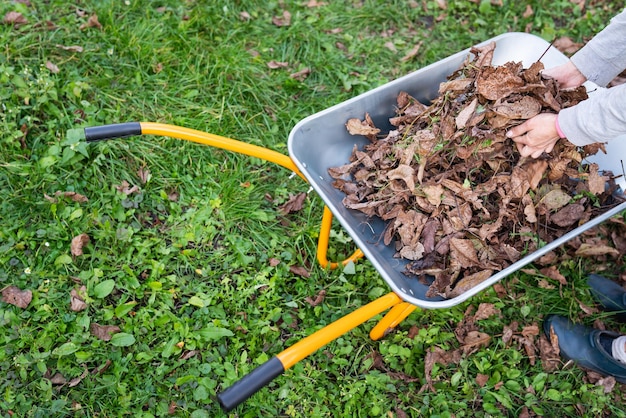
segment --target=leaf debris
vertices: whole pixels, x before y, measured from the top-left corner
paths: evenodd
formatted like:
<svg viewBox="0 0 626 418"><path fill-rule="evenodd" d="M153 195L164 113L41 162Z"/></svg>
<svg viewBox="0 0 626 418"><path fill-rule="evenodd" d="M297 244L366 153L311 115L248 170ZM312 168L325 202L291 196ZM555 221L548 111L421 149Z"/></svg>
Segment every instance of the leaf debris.
<svg viewBox="0 0 626 418"><path fill-rule="evenodd" d="M328 169L335 187L345 193L344 206L388 222L382 238L385 245L395 245L396 256L408 261L404 272L430 284L427 296L456 297L518 260L525 254L530 253L618 203L619 198L612 193L617 189L609 172L601 175L596 164L580 166L584 157L597 151L601 146L580 148L561 140L550 155L545 154L538 159L522 158L506 134L508 129L540 113L560 111L587 98L585 87L561 91L556 80L540 75L544 65L538 61L525 70L521 63L508 62L500 66L492 66L495 43L471 50L472 56L439 87L439 96L428 106L402 91L398 96L396 115L389 120L394 129L382 134L367 113L364 120L352 119L345 124L350 134L366 136L370 142L361 149L355 147L348 164Z"/></svg>

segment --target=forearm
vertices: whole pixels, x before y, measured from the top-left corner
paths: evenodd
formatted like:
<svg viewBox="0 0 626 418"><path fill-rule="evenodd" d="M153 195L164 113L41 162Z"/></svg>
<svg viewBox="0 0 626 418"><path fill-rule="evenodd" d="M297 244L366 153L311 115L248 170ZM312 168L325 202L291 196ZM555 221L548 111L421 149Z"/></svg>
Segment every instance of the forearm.
<svg viewBox="0 0 626 418"><path fill-rule="evenodd" d="M570 108L561 110L558 117L559 124L561 129L569 141L580 146L591 144L597 142L604 142L626 134L626 84L593 93L588 99Z"/></svg>

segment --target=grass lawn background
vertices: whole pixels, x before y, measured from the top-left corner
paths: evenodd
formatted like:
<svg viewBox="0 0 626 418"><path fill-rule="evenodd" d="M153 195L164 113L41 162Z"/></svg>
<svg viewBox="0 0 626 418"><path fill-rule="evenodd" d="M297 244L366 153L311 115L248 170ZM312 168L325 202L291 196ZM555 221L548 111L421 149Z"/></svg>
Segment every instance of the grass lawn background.
<svg viewBox="0 0 626 418"><path fill-rule="evenodd" d="M367 260L357 263L354 269L327 271L316 265L315 250L323 204L312 192L299 212L284 216L278 207L310 187L285 170L253 158L161 137L139 137L88 145L67 134L70 129L118 122L151 121L180 125L237 139L284 153L290 128L306 117L503 32L528 31L550 41L566 37L579 46L599 31L624 5L617 1L292 1L4 1L0 6L0 98L0 289L16 286L33 294L26 309L0 302L0 411L3 416L338 416L624 416L621 385L608 389L571 364L548 373L522 344L503 342L503 329L539 325L547 313L560 313L590 325L598 320L619 331L620 325L598 311L584 284L587 274L600 268L609 278L624 274L623 259L562 258L556 266L567 280L565 285L530 268L506 278L501 285L451 309L416 312L380 342L368 339L374 320L348 333L295 366L230 414L223 414L213 396L285 348L390 290ZM459 347L454 328L483 303L500 312L478 322L478 329L491 337L488 344L451 365L436 363L428 373L433 388L426 388L426 356L436 350L447 353ZM328 258L340 259L354 251L348 235L335 224ZM94 334L95 324L118 328L109 342ZM72 252L72 240L84 233L90 238L79 256ZM70 304L74 294L87 305L82 310ZM89 200L77 201L65 192L75 192ZM325 297L321 303L312 303L323 289Z"/></svg>

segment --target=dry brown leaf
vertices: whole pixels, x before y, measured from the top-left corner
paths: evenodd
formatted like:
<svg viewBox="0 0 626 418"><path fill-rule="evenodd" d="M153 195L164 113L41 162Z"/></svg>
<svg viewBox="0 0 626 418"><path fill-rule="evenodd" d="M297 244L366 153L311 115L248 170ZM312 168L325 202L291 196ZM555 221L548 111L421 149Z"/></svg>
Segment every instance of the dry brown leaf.
<svg viewBox="0 0 626 418"><path fill-rule="evenodd" d="M306 199L307 194L303 192L296 195L290 195L289 200L285 203L279 207L280 212L286 215L290 213L298 212L298 211L302 210L304 203Z"/></svg>
<svg viewBox="0 0 626 418"><path fill-rule="evenodd" d="M67 380L61 373L57 372L49 379L52 384L55 385L65 385L67 382Z"/></svg>
<svg viewBox="0 0 626 418"><path fill-rule="evenodd" d="M280 264L281 261L279 259L275 258L271 258L268 260L268 264L272 267L274 267Z"/></svg>
<svg viewBox="0 0 626 418"><path fill-rule="evenodd" d="M446 293L447 298L453 298L458 296L469 290L488 279L488 278L492 276L493 272L492 270L483 270L478 272L464 277L457 282L452 290Z"/></svg>
<svg viewBox="0 0 626 418"><path fill-rule="evenodd" d="M561 208L569 203L571 199L571 196L559 188L549 191L540 201L548 210L556 210Z"/></svg>
<svg viewBox="0 0 626 418"><path fill-rule="evenodd" d="M68 51L81 53L84 50L83 47L76 45L70 46L66 46L57 44L55 46L61 49Z"/></svg>
<svg viewBox="0 0 626 418"><path fill-rule="evenodd" d="M464 344L462 348L464 353L468 354L469 353L480 348L484 348L488 346L491 340L491 336L485 333L478 331L469 331L464 340Z"/></svg>
<svg viewBox="0 0 626 418"><path fill-rule="evenodd" d="M124 179L120 185L113 186L118 190L118 191L126 195L130 195L134 193L138 193L140 192L140 188L136 185L130 186L128 182Z"/></svg>
<svg viewBox="0 0 626 418"><path fill-rule="evenodd" d="M144 167L142 167L138 169L137 174L142 184L146 184L151 178L151 174L149 169Z"/></svg>
<svg viewBox="0 0 626 418"><path fill-rule="evenodd" d="M522 15L524 18L528 18L534 15L534 12L531 5L529 4L527 4L526 8Z"/></svg>
<svg viewBox="0 0 626 418"><path fill-rule="evenodd" d="M369 136L378 134L381 130L373 126L366 120L362 121L356 118L352 118L347 121L346 125L348 132L352 135L356 135Z"/></svg>
<svg viewBox="0 0 626 418"><path fill-rule="evenodd" d="M318 7L322 7L327 5L327 3L325 2L321 2L317 0L309 0L306 5L306 7L311 8Z"/></svg>
<svg viewBox="0 0 626 418"><path fill-rule="evenodd" d="M482 374L478 373L475 379L475 380L478 386L483 388L489 379L489 375Z"/></svg>
<svg viewBox="0 0 626 418"><path fill-rule="evenodd" d="M87 293L86 286L82 285L78 290L73 288L70 292L70 309L74 312L78 312L82 311L87 308L87 304L85 301Z"/></svg>
<svg viewBox="0 0 626 418"><path fill-rule="evenodd" d="M71 254L75 256L79 256L83 255L83 247L90 242L90 237L85 233L76 236L72 239L70 248Z"/></svg>
<svg viewBox="0 0 626 418"><path fill-rule="evenodd" d="M94 14L89 17L87 22L80 25L79 29L82 30L86 28L90 28L94 27L98 29L102 29L102 26L98 19L97 15Z"/></svg>
<svg viewBox="0 0 626 418"><path fill-rule="evenodd" d="M5 24L9 24L17 26L28 23L28 21L21 13L13 11L9 11L11 12L7 12L3 18L3 23Z"/></svg>
<svg viewBox="0 0 626 418"><path fill-rule="evenodd" d="M122 330L118 326L110 325L101 325L95 322L90 324L90 331L92 335L101 340L106 341L110 341L113 334L120 332Z"/></svg>
<svg viewBox="0 0 626 418"><path fill-rule="evenodd" d="M77 386L84 378L88 376L89 373L87 368L85 365L84 368L83 373L79 376L75 378L74 378L68 382L68 387L72 388L73 387Z"/></svg>
<svg viewBox="0 0 626 418"><path fill-rule="evenodd" d="M576 250L575 254L576 256L585 257L596 257L602 255L608 255L616 257L619 257L620 254L618 250L614 248L607 245L592 244L584 243Z"/></svg>
<svg viewBox="0 0 626 418"><path fill-rule="evenodd" d="M60 70L57 65L56 65L50 61L47 61L45 65L46 67L51 73L56 74L60 72Z"/></svg>
<svg viewBox="0 0 626 418"><path fill-rule="evenodd" d="M542 367L545 371L550 372L557 370L561 363L559 346L558 345L558 337L551 329L550 336L550 341L545 335L541 335L538 343Z"/></svg>
<svg viewBox="0 0 626 418"><path fill-rule="evenodd" d="M550 266L540 270L541 273L545 276L549 278L553 279L557 281L562 285L567 285L567 279L559 272L557 267L555 266Z"/></svg>
<svg viewBox="0 0 626 418"><path fill-rule="evenodd" d="M401 58L401 61L404 62L408 61L417 56L422 45L421 41L417 44Z"/></svg>
<svg viewBox="0 0 626 418"><path fill-rule="evenodd" d="M572 39L566 36L562 37L558 38L554 41L553 46L563 53L569 55L573 54L579 50L584 44L572 42Z"/></svg>
<svg viewBox="0 0 626 418"><path fill-rule="evenodd" d="M301 70L296 72L289 75L290 78L300 81L304 81L310 74L311 73L311 69L309 68L305 68Z"/></svg>
<svg viewBox="0 0 626 418"><path fill-rule="evenodd" d="M287 68L289 65L289 63L287 62L280 62L273 60L269 62L268 61L267 66L268 68L273 69Z"/></svg>
<svg viewBox="0 0 626 418"><path fill-rule="evenodd" d="M289 26L291 25L291 13L286 10L284 10L282 14L282 16L274 16L272 19L272 23L276 26L280 27Z"/></svg>
<svg viewBox="0 0 626 418"><path fill-rule="evenodd" d="M313 298L306 296L305 300L310 306L314 307L322 303L324 300L326 293L327 292L323 289L316 295L315 299L311 299Z"/></svg>
<svg viewBox="0 0 626 418"><path fill-rule="evenodd" d="M478 308L476 313L474 316L475 321L486 319L492 316L500 313L500 310L496 308L494 304L490 303L481 303Z"/></svg>
<svg viewBox="0 0 626 418"><path fill-rule="evenodd" d="M308 278L310 277L310 273L305 267L293 265L289 267L289 271L294 274L303 277Z"/></svg>
<svg viewBox="0 0 626 418"><path fill-rule="evenodd" d="M608 177L599 175L599 166L595 163L589 164L589 175L588 180L589 192L595 195L598 195L606 191L606 182L608 179Z"/></svg>
<svg viewBox="0 0 626 418"><path fill-rule="evenodd" d="M84 203L88 202L88 198L85 196L75 192L71 191L66 191L64 192L58 191L54 193L54 197L48 196L47 194L43 194L45 199L52 203L58 203L58 197L63 197L68 198L75 202Z"/></svg>
<svg viewBox="0 0 626 418"><path fill-rule="evenodd" d="M27 308L32 300L32 292L29 290L22 290L15 286L12 285L7 287L2 290L2 296L1 301L15 306L23 309Z"/></svg>

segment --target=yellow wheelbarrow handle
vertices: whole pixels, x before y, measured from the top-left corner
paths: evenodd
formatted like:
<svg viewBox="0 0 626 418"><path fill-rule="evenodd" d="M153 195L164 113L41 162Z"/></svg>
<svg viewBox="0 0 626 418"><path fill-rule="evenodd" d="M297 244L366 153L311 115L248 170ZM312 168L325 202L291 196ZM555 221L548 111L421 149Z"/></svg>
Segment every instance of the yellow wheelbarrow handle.
<svg viewBox="0 0 626 418"><path fill-rule="evenodd" d="M226 411L230 411L255 393L295 364L320 348L389 308L403 302L398 295L392 292L377 299L328 325L286 349L258 367L231 386L216 396L222 408Z"/></svg>
<svg viewBox="0 0 626 418"><path fill-rule="evenodd" d="M85 138L88 142L139 135L157 135L181 139L235 152L246 155L257 157L264 160L275 163L294 172L307 181L294 163L289 157L276 151L217 135L179 126L149 122L130 122L84 128Z"/></svg>

